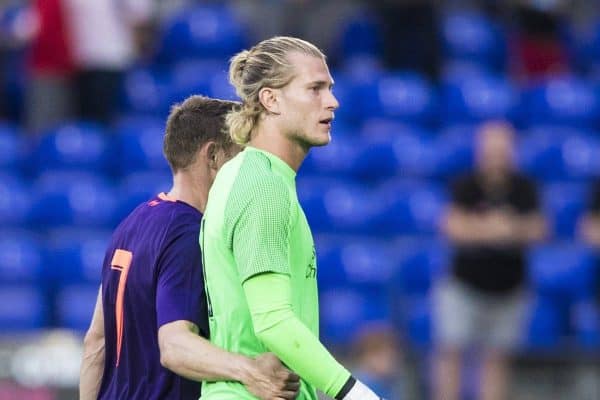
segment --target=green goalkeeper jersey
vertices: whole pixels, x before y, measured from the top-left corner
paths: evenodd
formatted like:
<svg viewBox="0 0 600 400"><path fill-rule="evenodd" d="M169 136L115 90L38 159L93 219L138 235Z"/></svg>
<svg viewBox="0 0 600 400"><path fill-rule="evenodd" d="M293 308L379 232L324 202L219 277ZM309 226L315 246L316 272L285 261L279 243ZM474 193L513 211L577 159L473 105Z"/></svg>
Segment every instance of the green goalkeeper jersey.
<svg viewBox="0 0 600 400"><path fill-rule="evenodd" d="M271 272L288 275L291 283L291 299L293 314L318 338L318 296L316 278L316 257L312 235L303 211L297 199L294 170L282 160L267 152L252 147L248 147L220 169L210 192L208 202L204 215L200 238L202 248L204 272L209 311L210 337L212 342L228 351L252 356L269 351L256 337L248 305L242 285L248 279L258 274ZM256 399L238 382L204 382L202 392L202 399ZM316 390L306 382L302 381L299 399L309 400L317 399Z"/></svg>

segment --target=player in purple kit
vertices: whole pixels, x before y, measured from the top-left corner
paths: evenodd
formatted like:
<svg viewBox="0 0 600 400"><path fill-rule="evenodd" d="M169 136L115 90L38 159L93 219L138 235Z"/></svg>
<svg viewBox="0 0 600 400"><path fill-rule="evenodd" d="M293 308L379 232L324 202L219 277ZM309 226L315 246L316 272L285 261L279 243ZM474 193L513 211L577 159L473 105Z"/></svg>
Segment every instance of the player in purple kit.
<svg viewBox="0 0 600 400"><path fill-rule="evenodd" d="M284 367L274 355L266 354L251 358L222 350L206 340L209 334L200 249L198 241L200 222L210 187L219 168L239 150L224 132L224 117L237 103L194 96L174 108L168 118L164 143L164 152L173 172L173 187L169 193L162 193L137 207L115 230L105 256L102 271L102 283L91 324L84 341L84 352L80 378L80 399L198 399L200 395L200 380L226 380L242 382L252 394L262 399L294 399L299 387L299 377Z"/></svg>

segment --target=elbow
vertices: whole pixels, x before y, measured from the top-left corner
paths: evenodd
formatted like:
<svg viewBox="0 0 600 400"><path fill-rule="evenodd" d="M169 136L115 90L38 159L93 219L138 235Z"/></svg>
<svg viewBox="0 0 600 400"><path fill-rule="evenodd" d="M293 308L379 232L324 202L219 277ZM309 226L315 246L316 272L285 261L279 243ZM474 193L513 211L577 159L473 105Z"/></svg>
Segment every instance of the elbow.
<svg viewBox="0 0 600 400"><path fill-rule="evenodd" d="M176 373L179 371L181 363L177 355L177 346L175 342L175 338L171 337L164 340L159 343L160 357L160 362L163 367L172 371Z"/></svg>

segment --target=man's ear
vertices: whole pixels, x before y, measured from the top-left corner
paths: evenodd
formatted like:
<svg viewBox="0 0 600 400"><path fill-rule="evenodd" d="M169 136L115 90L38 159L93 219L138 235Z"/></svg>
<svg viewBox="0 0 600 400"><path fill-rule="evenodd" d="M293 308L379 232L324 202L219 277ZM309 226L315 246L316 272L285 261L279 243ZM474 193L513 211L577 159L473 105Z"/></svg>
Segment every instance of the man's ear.
<svg viewBox="0 0 600 400"><path fill-rule="evenodd" d="M258 97L260 102L268 113L275 114L280 114L279 103L279 90L267 87L264 88L260 89Z"/></svg>
<svg viewBox="0 0 600 400"><path fill-rule="evenodd" d="M218 170L218 147L214 141L208 141L202 148L202 150L205 154L206 160L210 169Z"/></svg>

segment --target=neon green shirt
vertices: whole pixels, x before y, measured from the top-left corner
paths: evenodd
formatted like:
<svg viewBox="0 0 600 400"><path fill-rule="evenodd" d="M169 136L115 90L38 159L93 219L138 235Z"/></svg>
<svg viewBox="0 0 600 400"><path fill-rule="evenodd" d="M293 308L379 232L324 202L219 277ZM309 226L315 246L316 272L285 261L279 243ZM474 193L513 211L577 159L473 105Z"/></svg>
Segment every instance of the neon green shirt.
<svg viewBox="0 0 600 400"><path fill-rule="evenodd" d="M322 374L329 375L326 388L318 388L335 393L339 391L350 374L338 364L318 342L318 296L316 280L316 261L313 238L304 214L298 202L295 184L295 172L284 161L267 152L249 147L222 167L210 191L200 236L210 319L211 342L229 351L252 356L272 350L292 369L306 370L306 361L318 370L321 364L329 369ZM302 356L278 347L268 348L255 332L258 321L252 317L268 311L275 311L268 302L261 311L260 292L255 286L247 288L245 282L259 281L266 272L289 277L292 318L283 318L283 322L261 317L261 321L271 321L279 327L302 325L308 329L297 329L297 342L313 352ZM239 382L204 382L202 399L254 399ZM309 383L300 371L296 371L303 378L299 399L312 400L317 398L313 382ZM248 304L248 293L252 294L252 311ZM268 331L270 327L261 323L260 331ZM328 362L317 363L320 358Z"/></svg>

